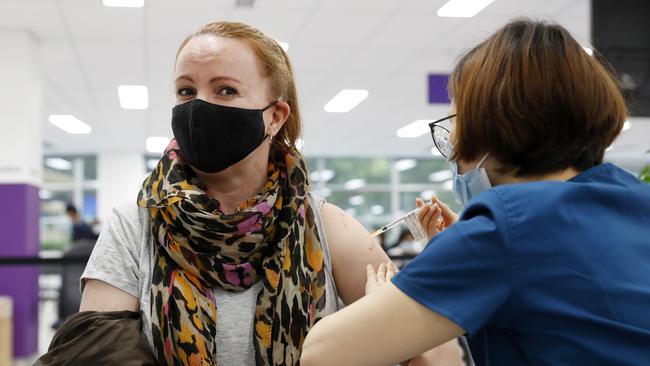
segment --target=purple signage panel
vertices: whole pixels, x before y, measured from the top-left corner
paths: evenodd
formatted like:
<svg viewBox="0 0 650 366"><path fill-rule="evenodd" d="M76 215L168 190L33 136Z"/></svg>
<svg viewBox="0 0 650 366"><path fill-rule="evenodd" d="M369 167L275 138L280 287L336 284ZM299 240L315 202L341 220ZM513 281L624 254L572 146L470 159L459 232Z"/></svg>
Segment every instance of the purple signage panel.
<svg viewBox="0 0 650 366"><path fill-rule="evenodd" d="M449 104L450 102L447 87L449 76L448 74L428 74L428 104Z"/></svg>

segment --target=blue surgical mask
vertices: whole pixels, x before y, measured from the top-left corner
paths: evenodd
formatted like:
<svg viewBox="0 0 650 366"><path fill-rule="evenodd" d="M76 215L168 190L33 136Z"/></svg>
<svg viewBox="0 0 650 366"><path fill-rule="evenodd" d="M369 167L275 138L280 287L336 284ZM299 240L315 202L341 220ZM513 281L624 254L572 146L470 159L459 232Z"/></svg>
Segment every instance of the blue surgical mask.
<svg viewBox="0 0 650 366"><path fill-rule="evenodd" d="M453 192L458 203L464 207L470 199L491 188L492 186L490 182L485 168L481 167L488 155L486 154L474 169L468 171L464 174L458 174L458 167L456 161L450 161L453 184Z"/></svg>

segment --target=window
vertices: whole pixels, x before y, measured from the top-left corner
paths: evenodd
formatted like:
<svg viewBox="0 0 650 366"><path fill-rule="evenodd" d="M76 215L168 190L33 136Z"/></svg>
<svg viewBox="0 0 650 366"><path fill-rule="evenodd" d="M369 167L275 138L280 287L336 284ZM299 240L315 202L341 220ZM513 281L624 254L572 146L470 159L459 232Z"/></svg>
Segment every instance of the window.
<svg viewBox="0 0 650 366"><path fill-rule="evenodd" d="M67 204L73 204L86 222L93 222L97 215L97 161L96 156L90 155L73 156L63 155L52 155L43 157L44 176L42 188L40 192L41 202L41 215L40 219L41 239L41 250L64 250L71 242L72 223L65 210Z"/></svg>
<svg viewBox="0 0 650 366"><path fill-rule="evenodd" d="M370 230L383 226L402 213L415 209L415 199L419 197L428 200L433 193L456 211L460 212L460 207L456 202L451 191L451 174L447 161L440 157L418 158L330 158L310 157L308 161L312 189L317 194L351 214ZM395 233L389 233L389 238L396 236L399 229L394 229Z"/></svg>

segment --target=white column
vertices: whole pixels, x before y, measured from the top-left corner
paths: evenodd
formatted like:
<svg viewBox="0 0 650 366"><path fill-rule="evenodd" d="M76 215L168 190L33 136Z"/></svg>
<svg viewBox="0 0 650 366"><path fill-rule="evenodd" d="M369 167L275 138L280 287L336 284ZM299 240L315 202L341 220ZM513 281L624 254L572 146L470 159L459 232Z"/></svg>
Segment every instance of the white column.
<svg viewBox="0 0 650 366"><path fill-rule="evenodd" d="M142 152L99 152L97 161L98 167L98 185L97 210L99 219L105 224L110 217L113 207L127 203L136 204L137 197L141 186L146 176L144 156Z"/></svg>
<svg viewBox="0 0 650 366"><path fill-rule="evenodd" d="M3 50L0 59L0 84L3 88L0 100L0 184L29 184L33 186L40 186L42 179L42 125L44 118L42 111L43 98L42 93L42 77L39 62L38 46L32 36L24 31L1 30L0 35L0 44Z"/></svg>

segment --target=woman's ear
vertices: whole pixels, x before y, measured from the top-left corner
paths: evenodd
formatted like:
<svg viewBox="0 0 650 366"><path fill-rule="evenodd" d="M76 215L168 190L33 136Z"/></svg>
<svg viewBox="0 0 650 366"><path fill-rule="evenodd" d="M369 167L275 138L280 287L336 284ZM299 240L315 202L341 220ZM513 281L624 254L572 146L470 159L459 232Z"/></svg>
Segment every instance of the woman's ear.
<svg viewBox="0 0 650 366"><path fill-rule="evenodd" d="M272 109L272 119L271 123L269 127L273 134L274 135L278 133L288 118L291 112L291 108L290 108L289 104L283 101L277 101L275 105Z"/></svg>

